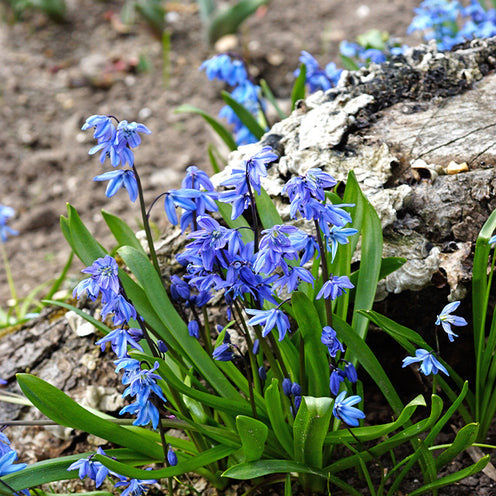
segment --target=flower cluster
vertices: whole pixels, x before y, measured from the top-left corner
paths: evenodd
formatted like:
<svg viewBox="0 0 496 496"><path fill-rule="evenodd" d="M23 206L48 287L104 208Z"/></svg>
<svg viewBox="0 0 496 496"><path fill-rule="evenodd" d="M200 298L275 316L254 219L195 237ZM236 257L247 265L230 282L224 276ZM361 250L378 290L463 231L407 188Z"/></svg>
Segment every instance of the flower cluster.
<svg viewBox="0 0 496 496"><path fill-rule="evenodd" d="M331 360L330 367L331 371L330 380L330 390L333 395L338 395L341 384L345 379L352 383L356 383L358 378L356 370L353 364L343 359L337 358L338 354L342 353L345 351L343 346L337 337L336 331L329 326L325 326L322 331L321 342L327 347ZM344 367L341 370L340 365Z"/></svg>
<svg viewBox="0 0 496 496"><path fill-rule="evenodd" d="M325 91L336 86L342 73L342 69L338 69L335 63L331 62L327 64L325 68L321 67L318 62L311 54L306 51L302 51L299 59L300 63L305 65L306 71L306 82L308 85L311 93L315 92L319 90ZM301 74L299 68L294 72L294 76L297 77Z"/></svg>
<svg viewBox="0 0 496 496"><path fill-rule="evenodd" d="M15 211L11 207L5 206L0 204L0 243L6 243L8 235L17 235L18 231L15 230L8 226L7 223L11 217L15 216Z"/></svg>
<svg viewBox="0 0 496 496"><path fill-rule="evenodd" d="M105 319L108 315L113 314L113 324L118 327L96 342L103 351L108 343L119 358L116 371L125 370L122 381L124 385L128 386L124 392L123 397L130 395L135 397L135 401L121 410L120 414L131 413L137 415L134 425L146 425L151 422L155 429L159 421L159 412L155 403L159 400L166 401L161 389L156 382L161 378L153 372L159 367L157 363L151 370L142 370L140 361L128 357L128 347L143 351L139 341L144 338L143 328L130 327L130 321L140 322L141 318L127 298L122 288L118 274L118 266L115 260L111 256L107 255L96 260L93 264L81 271L91 276L79 283L74 290L74 295L78 297L85 293L92 301L101 295L102 305L101 318Z"/></svg>
<svg viewBox="0 0 496 496"><path fill-rule="evenodd" d="M94 137L99 143L89 150L90 155L100 152L100 161L102 165L108 157L113 167L130 165L133 169L122 169L110 171L95 177L94 181L109 181L106 191L106 197L113 197L122 186L126 188L130 198L133 203L138 197L138 184L134 167L134 154L132 150L141 144L140 133L151 134L150 130L143 124L124 120L117 123L117 128L114 123L115 117L104 115L92 115L84 123L82 130L94 128Z"/></svg>
<svg viewBox="0 0 496 496"><path fill-rule="evenodd" d="M203 62L200 67L200 70L204 70L207 76L210 80L215 79L225 82L229 85L234 88L230 96L239 103L256 118L265 111L265 103L261 96L261 88L253 82L248 73L245 62L240 58L233 55L223 54L215 55L215 56ZM236 142L239 145L254 143L257 139L242 122L230 106L226 105L220 111L219 116L226 119L229 124L233 125Z"/></svg>
<svg viewBox="0 0 496 496"><path fill-rule="evenodd" d="M493 8L485 10L477 0L471 0L469 5L465 7L457 1L447 0L424 0L419 7L414 10L416 14L407 32L423 31L425 40L435 40L440 50L449 50L456 45L475 38L486 38L496 35L496 10Z"/></svg>
<svg viewBox="0 0 496 496"><path fill-rule="evenodd" d="M424 375L436 374L440 371L449 376L447 369L439 362L433 351L430 352L424 349L417 349L414 357L406 357L403 361L403 368L414 363L421 363L419 368ZM461 303L458 301L454 301L444 307L439 315L437 316L436 325L441 325L443 329L446 333L450 342L454 342L454 338L459 336L453 332L451 326L464 326L468 324L465 319L461 317L453 315L452 314L458 307Z"/></svg>

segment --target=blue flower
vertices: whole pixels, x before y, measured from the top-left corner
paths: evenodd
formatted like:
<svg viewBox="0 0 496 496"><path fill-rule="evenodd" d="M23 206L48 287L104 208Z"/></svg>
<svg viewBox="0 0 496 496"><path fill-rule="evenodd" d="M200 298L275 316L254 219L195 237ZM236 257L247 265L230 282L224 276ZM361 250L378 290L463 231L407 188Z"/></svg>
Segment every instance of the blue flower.
<svg viewBox="0 0 496 496"><path fill-rule="evenodd" d="M127 190L130 198L133 203L138 197L138 187L136 178L133 170L129 169L122 169L120 170L110 171L97 176L92 180L97 181L109 181L105 194L109 198L115 195L123 185Z"/></svg>
<svg viewBox="0 0 496 496"><path fill-rule="evenodd" d="M255 191L259 194L261 193L261 178L267 176L267 165L272 162L278 159L278 155L273 152L271 146L264 146L261 150L249 158L244 160L243 161L240 169L232 169L230 177L221 183L222 186L235 186L237 194L244 195L247 191L247 186L246 181L249 180L251 185Z"/></svg>
<svg viewBox="0 0 496 496"><path fill-rule="evenodd" d="M451 315L451 313L457 309L460 303L459 301L454 301L444 307L439 315L437 316L436 325L442 325L444 330L448 335L449 340L452 342L454 341L454 337L459 337L451 330L451 325L458 326L464 326L468 324L465 319L459 316Z"/></svg>
<svg viewBox="0 0 496 496"><path fill-rule="evenodd" d="M116 487L126 488L122 491L121 496L139 496L148 490L147 485L153 484L157 482L156 480L128 479L124 477L120 476L121 480L116 483L115 486Z"/></svg>
<svg viewBox="0 0 496 496"><path fill-rule="evenodd" d="M358 230L353 228L345 228L341 226L332 226L329 232L329 236L326 237L327 244L331 251L333 262L336 255L339 244L348 244L349 242L348 237L352 236L358 232Z"/></svg>
<svg viewBox="0 0 496 496"><path fill-rule="evenodd" d="M88 117L85 122L81 129L84 131L90 128L90 127L94 127L95 129L93 137L99 141L109 141L115 137L115 127L111 118L111 117L104 115L93 115Z"/></svg>
<svg viewBox="0 0 496 496"><path fill-rule="evenodd" d="M221 361L232 361L234 358L233 348L231 344L225 342L214 349L212 356L213 356L214 360Z"/></svg>
<svg viewBox="0 0 496 496"><path fill-rule="evenodd" d="M358 426L360 422L357 420L365 418L365 414L357 408L352 406L360 402L361 401L361 397L357 395L353 395L345 399L347 392L343 391L338 395L334 401L333 411L333 415L337 418L343 421L347 424L351 426Z"/></svg>
<svg viewBox="0 0 496 496"><path fill-rule="evenodd" d="M9 447L8 446L6 450L2 455L0 450L1 457L0 455L0 477L19 471L25 468L28 465L25 463L14 464L18 457L17 452Z"/></svg>
<svg viewBox="0 0 496 496"><path fill-rule="evenodd" d="M175 208L180 207L188 211L192 211L196 210L196 205L192 198L198 198L200 194L199 190L183 188L179 190L170 190L165 194L164 205L166 214L171 224L176 225L178 224L178 220Z"/></svg>
<svg viewBox="0 0 496 496"><path fill-rule="evenodd" d="M354 285L352 284L347 276L334 276L331 274L328 281L325 282L318 294L316 299L324 298L334 300L342 294L346 292L346 289L354 288Z"/></svg>
<svg viewBox="0 0 496 496"><path fill-rule="evenodd" d="M129 123L126 119L119 122L117 127L116 140L117 145L120 150L125 147L136 148L141 142L141 138L139 133L151 134L151 132L144 124L133 122Z"/></svg>
<svg viewBox="0 0 496 496"><path fill-rule="evenodd" d="M209 80L216 79L227 82L231 86L235 86L239 84L243 84L246 80L248 76L245 66L242 60L238 59L232 59L228 54L219 54L203 62L200 67L200 70L204 70Z"/></svg>
<svg viewBox="0 0 496 496"><path fill-rule="evenodd" d="M339 392L340 386L342 382L343 382L345 378L345 374L342 370L338 368L334 368L331 373L330 376L330 390L332 394L337 395Z"/></svg>
<svg viewBox="0 0 496 496"><path fill-rule="evenodd" d="M328 326L325 326L322 331L321 342L326 346L331 357L335 358L338 352L344 352L344 348L341 342L338 340L337 335L335 330Z"/></svg>
<svg viewBox="0 0 496 496"><path fill-rule="evenodd" d="M179 463L178 462L177 456L173 449L169 446L169 448L167 454L167 460L169 465L171 466L175 466Z"/></svg>
<svg viewBox="0 0 496 496"><path fill-rule="evenodd" d="M0 204L0 242L5 243L8 235L16 235L20 233L7 225L8 219L15 215L15 211L11 207L5 206Z"/></svg>
<svg viewBox="0 0 496 496"><path fill-rule="evenodd" d="M273 308L268 310L246 309L246 313L254 316L247 323L252 326L257 325L264 326L262 333L262 337L266 337L271 330L275 327L279 330L279 341L282 341L290 327L289 320L282 310L277 308Z"/></svg>
<svg viewBox="0 0 496 496"><path fill-rule="evenodd" d="M337 85L342 71L341 69L337 69L334 63L329 63L324 70L322 68L314 57L309 53L305 51L301 51L299 60L301 64L304 64L306 69L306 82L309 86L310 92L312 93L318 90L325 91ZM298 77L300 73L299 67L294 73L294 77Z"/></svg>
<svg viewBox="0 0 496 496"><path fill-rule="evenodd" d="M100 462L92 460L93 454L85 458L78 460L70 465L67 469L67 471L79 470L78 475L81 480L82 480L87 476L96 483L96 488L100 487L100 486L110 472L108 468L106 467ZM97 453L105 456L105 452L99 446Z"/></svg>
<svg viewBox="0 0 496 496"><path fill-rule="evenodd" d="M120 292L120 283L118 275L118 266L116 260L109 255L104 255L106 256L97 259L92 265L81 270L82 273L90 274L92 279L101 291L105 291L109 290L115 293Z"/></svg>
<svg viewBox="0 0 496 496"><path fill-rule="evenodd" d="M199 337L199 325L198 321L194 320L190 320L188 324L188 331L190 336L198 339Z"/></svg>
<svg viewBox="0 0 496 496"><path fill-rule="evenodd" d="M424 375L437 374L439 370L447 375L449 375L447 370L437 359L434 355L433 352L429 352L424 349L417 349L415 353L415 357L407 357L403 359L403 368L413 363L421 362L420 369Z"/></svg>
<svg viewBox="0 0 496 496"><path fill-rule="evenodd" d="M143 337L143 334L141 330L136 328L128 329L119 328L112 331L95 343L96 345L100 345L102 351L104 350L107 342L110 342L113 351L120 358L127 356L128 346L143 352L143 349L137 341Z"/></svg>
<svg viewBox="0 0 496 496"><path fill-rule="evenodd" d="M186 168L186 175L181 184L182 188L200 190L201 186L207 191L213 192L215 189L207 173L199 169L193 165Z"/></svg>

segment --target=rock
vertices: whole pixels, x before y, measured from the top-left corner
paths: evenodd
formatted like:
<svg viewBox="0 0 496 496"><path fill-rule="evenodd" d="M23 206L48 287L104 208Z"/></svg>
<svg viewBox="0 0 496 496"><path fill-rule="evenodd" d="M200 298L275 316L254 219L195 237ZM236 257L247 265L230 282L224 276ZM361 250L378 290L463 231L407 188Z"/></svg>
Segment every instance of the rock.
<svg viewBox="0 0 496 496"><path fill-rule="evenodd" d="M286 119L274 125L258 144L243 146L231 153L228 168L213 179L218 185L240 161L256 152L264 145L271 145L280 155L279 161L272 165L263 186L275 199L283 216L288 217L288 201L280 195L287 177L303 173L314 166L324 169L340 181L345 181L349 172L353 169L362 189L378 212L384 232L384 254L388 256L405 256L408 260L404 267L388 277L382 289L397 294L407 289L419 290L431 284L441 267L453 296L464 292L459 286L470 278L469 272L457 268L474 242L481 227L496 204L495 190L496 174L492 166L496 161L492 132L496 90L496 75L488 74L496 65L496 39L470 41L455 52L439 52L434 44L409 49L405 54L381 65L373 65L356 72L344 72L336 88L311 95ZM453 239L459 247L455 256L448 248Z"/></svg>

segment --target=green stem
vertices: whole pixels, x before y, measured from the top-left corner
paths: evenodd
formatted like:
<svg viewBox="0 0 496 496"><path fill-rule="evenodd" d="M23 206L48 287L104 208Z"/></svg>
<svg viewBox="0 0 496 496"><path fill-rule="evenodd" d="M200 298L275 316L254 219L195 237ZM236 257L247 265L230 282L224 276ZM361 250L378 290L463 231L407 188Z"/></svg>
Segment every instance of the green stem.
<svg viewBox="0 0 496 496"><path fill-rule="evenodd" d="M7 278L8 283L11 296L14 301L14 306L17 318L21 318L20 311L19 302L14 282L10 265L4 243L0 242L0 249L2 253L2 256Z"/></svg>
<svg viewBox="0 0 496 496"><path fill-rule="evenodd" d="M329 281L329 273L327 263L327 252L324 245L322 238L322 234L318 224L318 220L314 220L314 224L315 226L320 253L323 281L323 283ZM327 298L324 298L325 304L327 323L332 328L332 301Z"/></svg>
<svg viewBox="0 0 496 496"><path fill-rule="evenodd" d="M149 218L147 214L146 209L141 181L135 165L133 165L133 169L137 183L139 198L140 207L142 219L150 252L150 256L155 269L161 280L162 280L162 276L155 249L152 235L149 222Z"/></svg>

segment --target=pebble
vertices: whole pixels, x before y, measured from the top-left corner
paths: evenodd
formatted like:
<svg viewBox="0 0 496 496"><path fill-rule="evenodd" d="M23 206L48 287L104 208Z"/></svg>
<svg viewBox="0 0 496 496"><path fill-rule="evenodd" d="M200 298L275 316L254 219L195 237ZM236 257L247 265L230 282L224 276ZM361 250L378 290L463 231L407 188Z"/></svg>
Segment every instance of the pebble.
<svg viewBox="0 0 496 496"><path fill-rule="evenodd" d="M463 172L468 172L469 170L467 162L460 163L454 162L456 161L451 161L447 167L446 172L451 175L453 174L457 174Z"/></svg>

